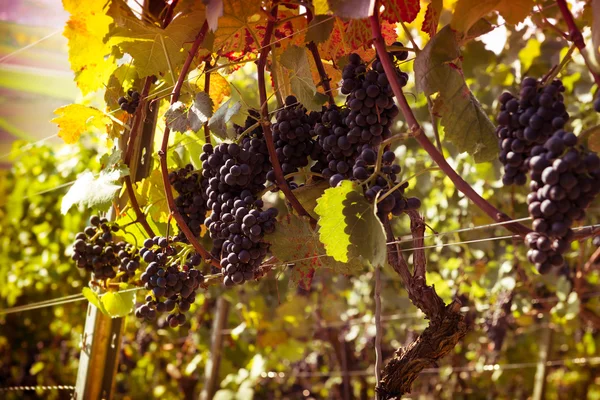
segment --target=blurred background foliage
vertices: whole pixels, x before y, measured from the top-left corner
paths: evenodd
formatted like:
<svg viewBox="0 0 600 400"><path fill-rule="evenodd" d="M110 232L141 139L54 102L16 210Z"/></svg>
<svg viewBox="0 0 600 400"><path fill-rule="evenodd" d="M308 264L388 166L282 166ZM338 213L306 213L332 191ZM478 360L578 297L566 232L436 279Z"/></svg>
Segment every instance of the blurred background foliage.
<svg viewBox="0 0 600 400"><path fill-rule="evenodd" d="M122 399L167 399L196 398L204 384L205 367L211 363L210 342L217 301L223 297L230 305L223 336L218 399L373 398L374 374L373 274L366 270L354 276L333 275L325 269L318 270L308 292L289 283L292 266L271 271L263 280L228 290L215 287L199 295L189 323L177 330L168 329L163 319L153 324L128 318L118 366L116 397ZM599 325L583 317L581 309L600 310L599 266L595 265L583 281L590 288L585 299L571 293L576 272L594 251L590 242L574 246L568 256L570 269L560 276L539 276L527 261L522 244L506 237L502 227L453 233L426 239L425 246L448 244L427 249L430 281L445 301L460 298L473 329L444 361L421 374L407 398L440 399L527 399L533 392L540 349L549 337L549 360L558 360L547 372L546 399L600 399ZM60 200L80 172L100 170L99 154L106 152L106 143L89 135L75 145L12 143L12 151L0 160L7 168L0 170L0 309L79 293L90 279L74 266L67 250L77 232L83 227L92 210L60 214ZM79 351L87 303L73 303L0 316L0 387L16 385L73 385L76 379ZM497 107L496 97L505 90L515 91L524 76L542 76L565 55L569 43L545 25L536 6L536 14L517 26L508 26L500 19L491 22L499 28L463 47L463 68L468 84L492 119ZM29 98L73 96L54 76L32 81L21 67L11 69L6 60L0 64L2 119L17 127L21 118L39 117L41 126L23 125L27 140L53 135L47 115L36 111L40 106ZM410 182L409 195L422 198L425 220L435 232L448 232L493 222L454 188L452 182L438 171L431 171ZM526 189L502 187L499 162L474 164L470 155L458 154L451 144L444 142L445 155L461 176L494 205L515 218L526 217ZM396 349L412 342L428 323L410 302L396 274L384 269L383 301L384 355L389 358ZM578 134L600 123L592 109L593 83L578 53L559 76L567 88L565 95L572 129ZM410 139L395 148L406 177L433 165L427 154ZM257 89L253 64L227 75L235 96L257 105ZM434 137L426 99L415 91L412 78L407 87L409 101L430 137ZM3 35L6 54L29 43L14 34L33 32L5 20L1 26L12 35ZM3 398L69 398L66 391L0 393ZM539 2L543 15L563 29L557 8L549 1ZM424 12L408 27L421 47L428 39L420 30ZM185 164L198 148L181 146L171 164ZM41 43L20 54L19 58L40 61ZM585 225L600 223L597 201L590 209ZM408 220L402 218L395 221L396 235L409 233ZM445 2L440 24L449 23L453 2ZM582 23L588 24L582 2L574 2ZM25 111L7 110L7 103L17 106L15 99L23 99ZM409 42L402 29L398 29L399 41ZM401 68L410 73L413 65L409 59ZM453 243L485 238L491 240L466 244ZM579 358L592 358L587 364L570 361ZM408 128L399 120L396 129L402 131ZM411 241L401 245L410 250ZM101 101L101 94L89 101ZM499 368L485 367L497 363Z"/></svg>

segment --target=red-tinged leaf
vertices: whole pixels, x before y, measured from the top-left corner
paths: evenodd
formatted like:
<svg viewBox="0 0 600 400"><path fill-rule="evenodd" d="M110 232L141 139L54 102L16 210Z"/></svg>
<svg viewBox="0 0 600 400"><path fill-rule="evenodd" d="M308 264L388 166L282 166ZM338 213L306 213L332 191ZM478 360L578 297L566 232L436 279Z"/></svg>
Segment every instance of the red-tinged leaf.
<svg viewBox="0 0 600 400"><path fill-rule="evenodd" d="M374 50L371 49L370 45L372 38L370 23L367 19L343 21L337 17L334 23L334 27L329 39L318 46L323 59L336 61L343 56L349 53L354 52L358 53L364 59L369 59L375 56ZM381 26L382 34L387 45L391 45L395 40L397 36L394 25L386 21L382 21Z"/></svg>
<svg viewBox="0 0 600 400"><path fill-rule="evenodd" d="M381 18L391 23L403 22L410 23L416 18L420 10L420 0L384 0L380 3L386 8L381 14Z"/></svg>
<svg viewBox="0 0 600 400"><path fill-rule="evenodd" d="M443 0L432 0L428 6L425 13L424 20L422 25L421 30L426 33L431 37L432 37L436 34L440 16L443 6Z"/></svg>
<svg viewBox="0 0 600 400"><path fill-rule="evenodd" d="M266 15L261 11L260 2L242 2L234 0L223 0L223 14L218 21L218 29L216 30L213 48L221 55L228 57L233 53L240 52L247 53L252 51L258 47L255 40L258 36L258 30L261 29L264 31L266 22Z"/></svg>

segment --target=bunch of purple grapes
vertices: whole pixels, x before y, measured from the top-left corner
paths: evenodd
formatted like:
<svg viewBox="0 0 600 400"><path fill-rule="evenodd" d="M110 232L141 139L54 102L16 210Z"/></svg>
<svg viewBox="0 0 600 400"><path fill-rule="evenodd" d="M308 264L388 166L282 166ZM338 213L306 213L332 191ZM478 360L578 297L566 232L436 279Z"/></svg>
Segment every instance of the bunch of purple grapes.
<svg viewBox="0 0 600 400"><path fill-rule="evenodd" d="M564 102L562 93L566 89L558 79L548 85L544 86L534 78L528 77L522 81L519 97L514 96L508 92L503 93L499 98L501 106L499 114L497 118L498 126L496 130L500 148L499 159L504 166L503 184L508 185L512 184L523 185L527 182L527 161L534 146L545 143L556 130L563 128L569 118Z"/></svg>

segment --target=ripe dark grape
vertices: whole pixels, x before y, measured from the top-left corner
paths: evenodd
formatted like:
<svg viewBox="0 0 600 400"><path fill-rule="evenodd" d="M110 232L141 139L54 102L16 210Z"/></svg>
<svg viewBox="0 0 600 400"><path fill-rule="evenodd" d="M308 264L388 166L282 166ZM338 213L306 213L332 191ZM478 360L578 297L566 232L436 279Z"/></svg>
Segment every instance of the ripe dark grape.
<svg viewBox="0 0 600 400"><path fill-rule="evenodd" d="M152 253L152 262L148 263L146 270L140 275L140 280L148 291L145 304L140 305L135 312L137 318L149 320L155 319L159 313L168 312L167 323L173 328L184 324L186 320L184 313L190 309L190 305L195 302L196 292L199 286L204 280L204 276L196 267L200 265L201 259L197 252L188 255L182 266L175 256L177 252L168 239L163 237L155 237L152 241L152 246L149 241L143 250L144 257ZM166 247L159 245L167 243Z"/></svg>
<svg viewBox="0 0 600 400"><path fill-rule="evenodd" d="M208 180L206 191L208 199L207 205L212 209L212 213L205 219L204 223L213 241L212 254L220 260L224 277L224 285L229 286L253 279L255 271L262 262L270 245L263 241L264 234L274 232L277 209L262 210L263 202L256 196L265 189L266 178L271 168L265 141L261 129L254 129L242 138L241 145L233 143L222 143L215 147L205 145L203 157L203 174ZM249 117L244 128L238 128L238 132L242 129L247 132L254 122Z"/></svg>
<svg viewBox="0 0 600 400"><path fill-rule="evenodd" d="M208 198L206 194L206 189L208 185L208 179L202 176L199 171L195 171L193 165L189 164L187 166L178 170L169 173L169 180L172 186L179 195L174 200L177 209L196 238L200 234L202 225L206 216ZM176 240L186 242L188 242L183 233L179 233Z"/></svg>
<svg viewBox="0 0 600 400"><path fill-rule="evenodd" d="M408 57L408 51L404 50L394 50L396 51L392 51L389 53L397 62L406 60ZM393 46L404 47L404 46L405 45L400 42L395 42L391 45Z"/></svg>
<svg viewBox="0 0 600 400"><path fill-rule="evenodd" d="M109 223L106 219L95 216L90 217L90 226L86 227L83 232L77 234L76 239L72 247L73 251L72 258L76 263L77 267L93 273L96 280L115 279L120 271L123 281L133 278L140 265L140 255L135 247L125 242L120 241L115 243L112 232L118 229L118 225L114 223Z"/></svg>
<svg viewBox="0 0 600 400"><path fill-rule="evenodd" d="M296 172L301 168L309 165L309 156L313 154L315 143L313 139L314 134L315 114L307 114L307 110L300 104L294 96L288 96L285 100L285 107L277 112L276 117L276 121L273 127L273 138L276 149L276 154L282 168L284 175L290 174ZM274 181L274 173L271 171L267 177L269 181Z"/></svg>
<svg viewBox="0 0 600 400"><path fill-rule="evenodd" d="M118 103L121 109L126 112L130 114L134 114L135 113L140 101L140 94L136 91L130 88L127 93L127 97L122 96L118 98Z"/></svg>
<svg viewBox="0 0 600 400"><path fill-rule="evenodd" d="M537 144L544 144L556 130L563 128L569 117L564 106L562 93L566 89L558 79L546 86L542 86L535 78L525 78L522 83L518 98L505 91L499 98L500 106L500 112L497 117L498 126L496 130L500 149L499 159L506 168L502 179L505 185L524 185L527 180L527 160L531 155L531 149Z"/></svg>
<svg viewBox="0 0 600 400"><path fill-rule="evenodd" d="M595 154L577 145L577 138L573 133L557 130L544 144L532 147L531 154L535 154L527 162L531 178L530 193L527 198L529 213L533 220L532 226L535 232L531 240L525 240L530 248L527 258L543 273L562 265L562 255L568 248L573 236L571 227L574 222L585 218L585 210L600 191L600 158Z"/></svg>

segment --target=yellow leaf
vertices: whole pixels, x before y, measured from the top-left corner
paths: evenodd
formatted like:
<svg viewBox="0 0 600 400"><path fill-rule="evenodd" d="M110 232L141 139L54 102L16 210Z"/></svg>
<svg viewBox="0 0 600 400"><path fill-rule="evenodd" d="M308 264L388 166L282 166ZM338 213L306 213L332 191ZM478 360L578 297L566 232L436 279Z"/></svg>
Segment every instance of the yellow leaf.
<svg viewBox="0 0 600 400"><path fill-rule="evenodd" d="M329 7L328 0L314 0L313 3L314 9L314 14L316 15L320 15L329 14L331 11Z"/></svg>
<svg viewBox="0 0 600 400"><path fill-rule="evenodd" d="M59 128L58 136L62 138L67 144L73 144L78 140L82 133L87 132L95 128L106 132L112 124L110 119L101 111L93 107L90 107L79 104L71 104L58 108L53 112L58 116L50 122L56 123Z"/></svg>
<svg viewBox="0 0 600 400"><path fill-rule="evenodd" d="M231 94L231 89L228 81L219 73L213 72L210 77L210 81L209 96L213 102L214 105L216 106L221 104L225 97L229 97ZM203 74L197 78L193 78L189 80L194 81L199 90L203 91L204 89L205 78Z"/></svg>
<svg viewBox="0 0 600 400"><path fill-rule="evenodd" d="M451 23L452 28L463 33L467 33L470 27L481 18L494 10L499 12L506 21L510 24L516 24L524 20L530 12L534 4L534 0L458 0Z"/></svg>
<svg viewBox="0 0 600 400"><path fill-rule="evenodd" d="M527 43L527 45L518 53L519 59L521 63L522 68L521 70L525 72L530 68L532 64L534 59L538 57L541 53L540 52L540 45L539 41L532 37Z"/></svg>
<svg viewBox="0 0 600 400"><path fill-rule="evenodd" d="M102 87L116 66L114 57L107 57L111 52L111 47L105 43L103 39L109 31L109 26L113 20L105 14L103 9L107 0L91 0L83 2L78 0L63 0L64 9L71 14L70 18L67 22L63 34L68 40L69 50L69 60L71 64L71 69L75 72L77 85L84 95Z"/></svg>
<svg viewBox="0 0 600 400"><path fill-rule="evenodd" d="M516 24L523 21L530 13L532 9L534 4L534 0L503 0L498 5L496 9L509 24Z"/></svg>

